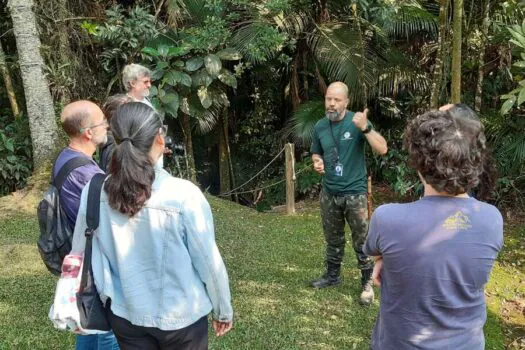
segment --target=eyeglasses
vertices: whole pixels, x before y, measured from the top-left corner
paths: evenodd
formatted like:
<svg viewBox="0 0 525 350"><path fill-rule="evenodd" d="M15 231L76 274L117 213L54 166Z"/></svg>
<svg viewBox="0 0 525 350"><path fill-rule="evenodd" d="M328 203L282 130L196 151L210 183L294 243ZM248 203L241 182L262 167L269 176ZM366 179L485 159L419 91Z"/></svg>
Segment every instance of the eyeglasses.
<svg viewBox="0 0 525 350"><path fill-rule="evenodd" d="M103 119L103 121L101 123L94 125L79 129L80 133L82 133L86 130L91 129L93 129L97 127L104 126L106 127L109 126L107 119Z"/></svg>

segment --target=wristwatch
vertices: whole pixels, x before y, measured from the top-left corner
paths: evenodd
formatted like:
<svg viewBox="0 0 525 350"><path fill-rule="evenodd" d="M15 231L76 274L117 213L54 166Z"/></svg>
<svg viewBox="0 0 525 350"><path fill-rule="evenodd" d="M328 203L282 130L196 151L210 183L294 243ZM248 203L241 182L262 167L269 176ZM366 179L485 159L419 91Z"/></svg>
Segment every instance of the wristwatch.
<svg viewBox="0 0 525 350"><path fill-rule="evenodd" d="M373 130L372 126L371 124L367 124L367 126L365 130L362 130L362 133L365 134L366 134Z"/></svg>

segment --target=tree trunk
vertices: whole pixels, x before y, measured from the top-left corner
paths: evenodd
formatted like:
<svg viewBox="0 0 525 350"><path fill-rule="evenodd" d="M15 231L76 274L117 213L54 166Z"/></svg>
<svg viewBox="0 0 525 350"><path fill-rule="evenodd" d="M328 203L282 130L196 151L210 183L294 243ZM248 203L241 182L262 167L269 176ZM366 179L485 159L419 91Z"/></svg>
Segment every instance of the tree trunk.
<svg viewBox="0 0 525 350"><path fill-rule="evenodd" d="M23 83L33 149L34 168L37 172L41 166L45 165L46 161L53 157L58 143L58 133L53 104L47 80L43 72L44 63L40 51L40 41L37 30L35 16L32 9L33 0L9 0L8 5L11 15L14 33L16 40Z"/></svg>
<svg viewBox="0 0 525 350"><path fill-rule="evenodd" d="M438 47L438 51L437 51L434 69L434 75L431 89L430 108L433 109L437 109L438 107L440 94L442 85L443 75L443 63L444 59L445 47L447 28L447 19L449 0L440 0L439 24Z"/></svg>
<svg viewBox="0 0 525 350"><path fill-rule="evenodd" d="M298 63L298 56L297 54L295 59L294 59L292 71L292 75L290 83L290 93L292 105L293 112L297 111L301 103L301 99L299 93L299 86Z"/></svg>
<svg viewBox="0 0 525 350"><path fill-rule="evenodd" d="M478 61L478 78L476 90L475 100L475 104L474 109L478 114L481 110L483 89L485 52L487 40L488 33L490 25L490 0L486 0L484 18L482 25L481 32L481 42Z"/></svg>
<svg viewBox="0 0 525 350"><path fill-rule="evenodd" d="M55 58L58 62L55 62L56 67L64 67L60 69L66 70L67 76L74 77L75 75L74 69L82 69L82 67L77 67L76 63L77 59L71 49L69 40L70 26L71 25L69 21L63 21L53 24L59 33L57 36L58 47L55 53ZM65 105L71 102L71 95L70 86L64 86L65 82L56 81L61 84L57 84L55 94L55 100L59 100L61 104ZM57 8L57 14L59 21L72 16L68 8L68 0L61 0L59 1L55 0Z"/></svg>
<svg viewBox="0 0 525 350"><path fill-rule="evenodd" d="M461 103L461 65L462 63L461 58L462 36L463 4L463 0L454 0L453 27L453 36L452 59L452 84L451 103Z"/></svg>
<svg viewBox="0 0 525 350"><path fill-rule="evenodd" d="M181 124L184 136L184 140L186 152L186 156L188 164L188 170L189 180L196 184L197 184L195 163L194 156L192 140L191 126L190 121L190 116L182 112L180 115Z"/></svg>
<svg viewBox="0 0 525 350"><path fill-rule="evenodd" d="M321 73L318 66L317 62L314 61L315 65L315 73L318 84L318 90L321 96L325 96L327 88L327 85L324 78Z"/></svg>
<svg viewBox="0 0 525 350"><path fill-rule="evenodd" d="M10 102L11 108L15 119L19 117L20 113L17 101L12 82L8 67L7 66L5 58L5 54L2 47L0 42L0 70L4 80L8 97Z"/></svg>
<svg viewBox="0 0 525 350"><path fill-rule="evenodd" d="M219 164L220 186L220 193L224 193L231 190L230 173L229 161L228 152L228 114L228 110L225 108L219 121Z"/></svg>
<svg viewBox="0 0 525 350"><path fill-rule="evenodd" d="M363 35L360 18L358 14L357 6L357 2L354 0L352 3L352 9L354 17L356 28L358 33L359 51L360 56L358 76L359 80L359 84L362 90L360 94L363 111L367 107L368 97L368 93L367 86L365 82L364 76L365 66L364 68L365 60L365 52L363 40Z"/></svg>
<svg viewBox="0 0 525 350"><path fill-rule="evenodd" d="M302 48L302 66L303 72L302 76L303 80L303 87L302 85L303 91L303 100L309 100L309 85L307 71L308 73L308 49L305 42L303 42L301 46Z"/></svg>

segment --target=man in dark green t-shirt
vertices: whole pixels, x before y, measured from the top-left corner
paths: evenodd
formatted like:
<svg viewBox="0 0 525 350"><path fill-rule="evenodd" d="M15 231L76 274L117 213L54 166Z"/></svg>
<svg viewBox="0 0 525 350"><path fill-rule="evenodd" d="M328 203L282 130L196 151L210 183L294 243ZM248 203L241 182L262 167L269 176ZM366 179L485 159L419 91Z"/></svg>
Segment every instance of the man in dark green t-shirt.
<svg viewBox="0 0 525 350"><path fill-rule="evenodd" d="M322 288L334 285L338 285L341 281L340 276L340 269L345 247L345 237L344 232L345 218L351 228L353 245L358 261L358 267L361 271L361 281L362 289L359 302L366 305L371 304L374 299L371 278L373 265L373 261L363 253L362 247L366 239L368 224L367 201L367 181L364 148L366 140L374 152L384 155L387 151L387 145L385 140L373 127L367 117L368 110L355 113L347 111L348 101L348 88L343 82L334 82L328 87L325 97L326 116L315 125L311 148L312 158L315 170L323 176L320 200L321 212L324 234L327 245L326 252L326 271L322 277L312 282L313 288Z"/></svg>

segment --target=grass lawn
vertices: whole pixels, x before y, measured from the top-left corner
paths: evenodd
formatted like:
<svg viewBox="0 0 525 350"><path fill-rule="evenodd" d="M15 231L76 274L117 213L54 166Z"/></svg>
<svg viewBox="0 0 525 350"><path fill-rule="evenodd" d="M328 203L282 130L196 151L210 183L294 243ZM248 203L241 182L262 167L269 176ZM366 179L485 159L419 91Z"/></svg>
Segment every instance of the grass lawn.
<svg viewBox="0 0 525 350"><path fill-rule="evenodd" d="M318 211L315 207L303 210L296 216L289 217L274 213L259 213L222 200L210 198L216 221L217 240L229 271L235 314L234 328L227 336L218 339L210 334L210 349L368 349L370 336L378 310L378 302L366 309L358 304L359 278L351 245L348 245L343 272L343 282L339 287L316 291L307 286L308 281L319 276L323 270L322 262L324 247ZM41 262L35 243L38 236L38 227L31 206L19 210L16 198L11 196L0 199L0 349L73 349L74 335L54 329L47 317L57 278L49 274ZM496 266L487 290L489 310L486 328L487 349L502 349L514 342L519 349L525 323L523 309L525 297L525 277L523 247L525 243L525 228L515 225L506 230L506 248Z"/></svg>

